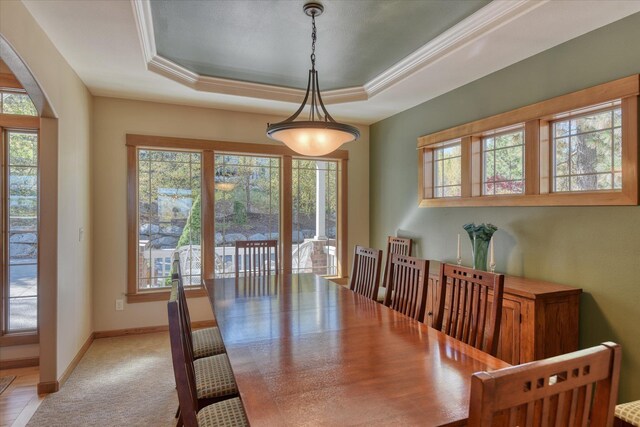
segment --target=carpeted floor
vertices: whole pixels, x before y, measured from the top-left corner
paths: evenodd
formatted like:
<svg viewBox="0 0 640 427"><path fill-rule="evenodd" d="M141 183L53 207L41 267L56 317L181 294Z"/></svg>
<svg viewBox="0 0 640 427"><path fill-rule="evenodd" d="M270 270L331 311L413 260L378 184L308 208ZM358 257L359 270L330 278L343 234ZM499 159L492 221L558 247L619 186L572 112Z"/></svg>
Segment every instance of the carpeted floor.
<svg viewBox="0 0 640 427"><path fill-rule="evenodd" d="M8 387L15 378L15 376L4 376L0 377L0 394Z"/></svg>
<svg viewBox="0 0 640 427"><path fill-rule="evenodd" d="M168 333L164 332L151 334L99 339L95 340L66 383L59 392L48 395L29 422L27 426L140 426L169 427L175 425L174 415L178 404L176 395Z"/></svg>

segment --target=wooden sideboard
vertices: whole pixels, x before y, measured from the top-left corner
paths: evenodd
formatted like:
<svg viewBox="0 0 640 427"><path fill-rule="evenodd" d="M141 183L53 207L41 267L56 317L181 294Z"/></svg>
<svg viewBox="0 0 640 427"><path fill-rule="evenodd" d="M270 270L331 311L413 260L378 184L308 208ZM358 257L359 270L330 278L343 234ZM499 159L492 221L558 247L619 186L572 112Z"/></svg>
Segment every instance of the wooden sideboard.
<svg viewBox="0 0 640 427"><path fill-rule="evenodd" d="M579 300L582 289L552 283L511 276L505 276L504 296L498 354L499 358L511 364L519 364L577 350L579 334ZM439 263L432 262L429 278L429 291L425 321L431 327L438 296L433 294L439 279Z"/></svg>

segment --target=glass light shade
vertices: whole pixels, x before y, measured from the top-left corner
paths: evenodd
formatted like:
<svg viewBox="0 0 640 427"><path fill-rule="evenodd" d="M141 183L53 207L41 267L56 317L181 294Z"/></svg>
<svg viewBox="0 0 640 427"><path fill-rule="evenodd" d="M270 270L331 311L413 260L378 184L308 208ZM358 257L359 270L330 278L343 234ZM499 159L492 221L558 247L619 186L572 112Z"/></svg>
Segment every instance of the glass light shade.
<svg viewBox="0 0 640 427"><path fill-rule="evenodd" d="M352 132L348 132L343 130L317 127L307 128L302 127L298 128L292 127L280 130L276 130L269 134L271 138L282 142L294 151L303 155L310 156L321 156L333 152L343 144L354 140L358 137Z"/></svg>

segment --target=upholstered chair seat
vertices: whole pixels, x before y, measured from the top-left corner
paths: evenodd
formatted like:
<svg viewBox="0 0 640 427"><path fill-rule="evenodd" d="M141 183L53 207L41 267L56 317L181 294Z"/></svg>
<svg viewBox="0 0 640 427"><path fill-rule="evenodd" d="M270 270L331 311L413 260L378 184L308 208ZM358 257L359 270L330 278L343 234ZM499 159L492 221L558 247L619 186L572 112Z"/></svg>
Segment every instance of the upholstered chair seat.
<svg viewBox="0 0 640 427"><path fill-rule="evenodd" d="M196 359L225 353L225 349L220 332L218 327L211 327L192 331L192 337L193 357Z"/></svg>
<svg viewBox="0 0 640 427"><path fill-rule="evenodd" d="M615 408L615 414L616 418L625 422L632 426L640 426L640 400L636 401L617 405Z"/></svg>
<svg viewBox="0 0 640 427"><path fill-rule="evenodd" d="M249 426L240 398L231 398L202 408L197 414L198 427L217 427L221 426L228 427L240 427Z"/></svg>
<svg viewBox="0 0 640 427"><path fill-rule="evenodd" d="M197 394L197 399L209 399L238 394L238 390L228 358L226 354L221 354L199 359L193 361Z"/></svg>

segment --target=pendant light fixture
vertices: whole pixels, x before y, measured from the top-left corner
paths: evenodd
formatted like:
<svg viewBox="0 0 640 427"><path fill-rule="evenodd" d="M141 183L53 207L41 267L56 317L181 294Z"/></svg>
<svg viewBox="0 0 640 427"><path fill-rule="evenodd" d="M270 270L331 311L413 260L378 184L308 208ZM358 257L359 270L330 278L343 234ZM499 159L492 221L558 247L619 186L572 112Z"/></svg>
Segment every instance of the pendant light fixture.
<svg viewBox="0 0 640 427"><path fill-rule="evenodd" d="M304 5L303 9L304 13L312 18L312 52L310 57L312 66L309 72L308 83L304 99L298 110L284 121L268 125L267 134L270 138L282 142L297 153L308 156L322 156L335 150L343 144L358 139L360 135L358 129L350 125L336 122L327 111L322 101L318 80L318 73L315 68L315 52L316 34L315 17L322 14L324 7L318 3L312 2ZM304 109L308 102L310 109L307 120L296 120Z"/></svg>

